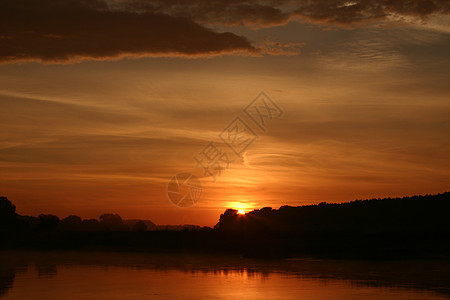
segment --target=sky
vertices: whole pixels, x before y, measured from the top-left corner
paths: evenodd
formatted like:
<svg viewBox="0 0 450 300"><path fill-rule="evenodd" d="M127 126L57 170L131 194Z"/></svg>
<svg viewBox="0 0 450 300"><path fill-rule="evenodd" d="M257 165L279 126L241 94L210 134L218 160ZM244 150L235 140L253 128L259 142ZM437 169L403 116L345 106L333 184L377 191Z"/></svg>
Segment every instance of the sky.
<svg viewBox="0 0 450 300"><path fill-rule="evenodd" d="M226 208L249 210L264 207L292 206L445 192L450 190L450 4L446 1L411 0L353 1L323 0L314 1L176 0L1 0L0 5L0 195L8 197L22 215L55 214L63 218L73 213L84 218L96 218L103 213L118 213L124 218L149 219L158 224L193 224L213 226ZM178 174L192 174L191 180L197 178L202 190L183 185L179 195L192 196L191 191L199 191L192 206L182 207L173 203L171 181ZM207 150L214 150L221 160L205 166ZM238 150L231 134L243 131Z"/></svg>

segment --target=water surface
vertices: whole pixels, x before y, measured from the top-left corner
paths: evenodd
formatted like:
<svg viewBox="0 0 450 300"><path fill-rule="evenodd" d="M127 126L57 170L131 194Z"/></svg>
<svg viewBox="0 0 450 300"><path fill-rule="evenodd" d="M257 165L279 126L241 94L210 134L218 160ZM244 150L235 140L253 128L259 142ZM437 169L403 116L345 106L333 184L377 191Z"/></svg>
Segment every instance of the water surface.
<svg viewBox="0 0 450 300"><path fill-rule="evenodd" d="M304 259L298 260L255 260L229 256L128 253L112 253L90 252L76 253L64 252L52 253L0 253L0 299L252 299L450 299L450 263L441 261L383 262L319 260Z"/></svg>

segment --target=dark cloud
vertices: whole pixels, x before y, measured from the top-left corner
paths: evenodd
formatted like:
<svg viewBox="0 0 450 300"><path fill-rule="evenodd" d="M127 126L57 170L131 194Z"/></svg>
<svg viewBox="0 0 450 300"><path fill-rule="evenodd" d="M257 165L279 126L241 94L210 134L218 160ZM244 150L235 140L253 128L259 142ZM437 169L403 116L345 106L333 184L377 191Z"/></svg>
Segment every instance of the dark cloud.
<svg viewBox="0 0 450 300"><path fill-rule="evenodd" d="M238 25L251 25L264 26L284 24L289 20L291 12L283 12L280 6L284 5L286 1L270 1L270 3L263 3L266 1L224 0L199 0L195 1L171 0L156 0L152 1L138 0L119 0L110 2L110 7L141 12L150 11L166 13L177 16L187 16L199 22L215 24Z"/></svg>
<svg viewBox="0 0 450 300"><path fill-rule="evenodd" d="M377 1L365 0L355 1L349 0L345 1L327 0L314 1L310 0L308 1L303 1L294 12L294 15L305 18L311 21L333 24L348 25L378 21L382 21L389 17L394 15L405 16L411 16L423 19L434 13L441 13L448 14L450 6L447 0L439 0L435 1L429 0L414 0L410 1L400 0L387 0Z"/></svg>
<svg viewBox="0 0 450 300"><path fill-rule="evenodd" d="M365 0L305 0L301 1L279 0L256 1L252 0L198 0L194 1L172 0L117 0L111 6L121 9L129 9L137 11L157 11L179 16L187 16L195 21L216 24L235 25L266 26L281 25L291 20L298 18L312 22L317 22L330 24L347 25L371 22L385 19L392 15L414 16L422 19L434 13L449 13L450 5L447 0L383 0L379 1Z"/></svg>
<svg viewBox="0 0 450 300"><path fill-rule="evenodd" d="M3 0L0 4L0 62L5 62L27 60L35 60L49 62L60 62L87 59L97 59L114 58L126 56L177 55L193 56L198 55L214 55L239 51L253 53L258 52L246 38L228 32L222 33L215 32L184 17L176 17L148 11L144 12L138 12L119 10L112 10L107 7L106 2L100 1L67 0L59 1L39 0Z"/></svg>
<svg viewBox="0 0 450 300"><path fill-rule="evenodd" d="M307 0L301 1L279 0L258 1L248 0L198 0L194 1L180 0L2 0L0 4L0 63L31 60L50 62L70 62L86 59L111 59L129 56L205 56L232 53L283 55L299 54L298 47L288 48L267 44L256 46L244 37L228 32L220 33L208 28L215 25L238 25L256 27L265 27L285 24L291 20L306 21L315 23L353 26L386 19L391 16L407 16L423 19L434 13L448 14L450 5L447 0L384 0L380 1L358 0Z"/></svg>

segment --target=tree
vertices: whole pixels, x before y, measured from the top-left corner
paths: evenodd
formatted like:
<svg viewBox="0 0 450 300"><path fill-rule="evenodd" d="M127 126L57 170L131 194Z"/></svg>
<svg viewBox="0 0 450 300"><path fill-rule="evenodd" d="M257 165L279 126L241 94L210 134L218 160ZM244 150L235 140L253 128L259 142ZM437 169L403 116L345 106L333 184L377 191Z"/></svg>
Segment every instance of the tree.
<svg viewBox="0 0 450 300"><path fill-rule="evenodd" d="M230 230L233 226L235 223L236 218L238 215L238 211L234 209L227 209L224 213L220 215L219 221L216 225L215 228L221 230Z"/></svg>
<svg viewBox="0 0 450 300"><path fill-rule="evenodd" d="M40 231L56 231L59 222L59 218L57 216L49 214L40 214L38 217L38 222L37 229Z"/></svg>
<svg viewBox="0 0 450 300"><path fill-rule="evenodd" d="M16 212L16 207L6 198L8 197L0 197L0 214L1 220L10 219L15 219L17 215Z"/></svg>
<svg viewBox="0 0 450 300"><path fill-rule="evenodd" d="M0 230L7 230L9 231L15 229L17 226L17 220L16 207L5 197L0 197Z"/></svg>
<svg viewBox="0 0 450 300"><path fill-rule="evenodd" d="M134 225L132 229L132 231L137 232L143 232L147 230L147 227L145 223L143 222L145 221L139 220L141 221L137 221Z"/></svg>
<svg viewBox="0 0 450 300"><path fill-rule="evenodd" d="M58 229L62 231L80 231L81 229L82 220L81 217L75 215L71 215L63 219L59 222Z"/></svg>
<svg viewBox="0 0 450 300"><path fill-rule="evenodd" d="M82 231L93 232L100 231L101 229L101 228L97 219L86 219L82 221L81 228Z"/></svg>
<svg viewBox="0 0 450 300"><path fill-rule="evenodd" d="M122 218L117 214L113 214L107 213L108 214L104 214L99 217L100 221L99 224L103 229L111 231L128 231L129 229L123 222Z"/></svg>

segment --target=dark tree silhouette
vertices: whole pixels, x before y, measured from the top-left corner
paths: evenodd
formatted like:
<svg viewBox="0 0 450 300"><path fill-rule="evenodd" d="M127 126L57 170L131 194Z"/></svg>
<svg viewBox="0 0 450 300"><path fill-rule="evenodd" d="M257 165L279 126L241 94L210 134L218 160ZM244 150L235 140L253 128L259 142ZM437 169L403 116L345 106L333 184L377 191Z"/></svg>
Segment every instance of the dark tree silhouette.
<svg viewBox="0 0 450 300"><path fill-rule="evenodd" d="M5 197L0 197L0 226L6 226L10 225L16 221L17 220L16 207Z"/></svg>
<svg viewBox="0 0 450 300"><path fill-rule="evenodd" d="M19 214L18 219L18 220L24 224L25 224L26 231L32 231L36 230L37 226L38 226L39 220L37 217L31 216L20 216Z"/></svg>
<svg viewBox="0 0 450 300"><path fill-rule="evenodd" d="M383 199L359 200L346 203L334 204L321 203L317 205L301 206L297 207L283 206L278 209L272 209L267 207L249 212L244 216L240 215L234 210L227 210L221 216L216 228L222 231L251 232L268 231L276 233L283 232L312 233L338 233L381 234L385 232L398 233L409 233L414 234L422 232L450 232L450 220L446 214L450 207L450 193L433 195L417 196L392 199L391 198Z"/></svg>
<svg viewBox="0 0 450 300"><path fill-rule="evenodd" d="M157 226L151 221L149 220L131 219L125 219L127 220L123 220L123 223L128 226L128 227L132 231L136 223L141 221L145 224L146 228L145 231L152 231L157 230Z"/></svg>
<svg viewBox="0 0 450 300"><path fill-rule="evenodd" d="M130 229L123 222L122 218L117 214L106 213L108 214L104 214L99 217L100 220L99 225L104 229L110 231L127 231Z"/></svg>
<svg viewBox="0 0 450 300"><path fill-rule="evenodd" d="M86 219L82 221L81 227L81 231L92 232L100 231L101 229L99 222L97 219Z"/></svg>
<svg viewBox="0 0 450 300"><path fill-rule="evenodd" d="M228 209L222 214L214 230L209 230L193 225L162 225L156 226L148 220L123 220L118 214L103 214L100 218L100 222L94 219L84 220L77 216L70 216L59 221L58 217L51 215L40 215L39 217L17 216L14 205L4 197L0 198L0 221L5 231L1 232L0 247L7 249L27 248L64 249L97 248L114 250L121 249L141 249L161 251L205 251L238 253L254 257L277 257L300 256L344 258L423 258L450 257L450 219L447 214L450 209L450 193L443 194L397 198L361 200L337 204L322 203L315 205L293 207L284 205L278 209L266 207L244 214L238 214L238 210ZM31 230L13 230L15 222L26 222ZM140 234L131 234L125 231L147 231Z"/></svg>
<svg viewBox="0 0 450 300"><path fill-rule="evenodd" d="M234 209L227 209L224 213L220 215L219 221L216 225L215 228L221 230L226 230L232 227L236 220L236 218L238 215L238 211Z"/></svg>
<svg viewBox="0 0 450 300"><path fill-rule="evenodd" d="M137 221L134 225L132 229L132 231L137 232L143 232L147 230L147 227L145 223L143 222L145 221L139 220L141 221Z"/></svg>
<svg viewBox="0 0 450 300"><path fill-rule="evenodd" d="M16 207L5 197L0 197L0 234L5 234L16 233L19 231L25 231L27 227L27 223L20 219L20 216L16 212Z"/></svg>
<svg viewBox="0 0 450 300"><path fill-rule="evenodd" d="M49 214L39 214L38 219L37 230L40 231L47 232L56 231L59 222L59 218L57 216Z"/></svg>
<svg viewBox="0 0 450 300"><path fill-rule="evenodd" d="M82 221L81 217L75 215L71 215L63 219L59 222L58 229L61 231L73 231L71 232L81 231L82 229Z"/></svg>

